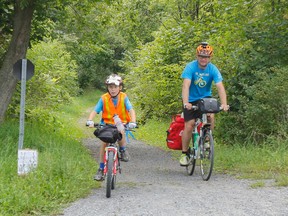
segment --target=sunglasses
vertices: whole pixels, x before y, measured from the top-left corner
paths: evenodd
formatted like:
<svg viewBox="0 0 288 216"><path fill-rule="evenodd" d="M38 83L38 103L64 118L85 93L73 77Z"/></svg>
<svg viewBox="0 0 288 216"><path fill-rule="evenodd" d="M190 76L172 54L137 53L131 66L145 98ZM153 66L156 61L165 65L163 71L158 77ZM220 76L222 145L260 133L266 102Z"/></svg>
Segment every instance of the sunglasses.
<svg viewBox="0 0 288 216"><path fill-rule="evenodd" d="M205 58L203 59L210 58L210 56L204 56L198 55L199 58Z"/></svg>

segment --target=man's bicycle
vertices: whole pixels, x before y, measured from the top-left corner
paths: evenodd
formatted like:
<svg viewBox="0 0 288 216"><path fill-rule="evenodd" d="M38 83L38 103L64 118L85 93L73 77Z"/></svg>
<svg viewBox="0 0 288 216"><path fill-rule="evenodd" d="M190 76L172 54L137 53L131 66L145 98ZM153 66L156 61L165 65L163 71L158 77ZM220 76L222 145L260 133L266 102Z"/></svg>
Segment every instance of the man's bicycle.
<svg viewBox="0 0 288 216"><path fill-rule="evenodd" d="M214 141L210 123L207 120L207 113L216 113L222 110L221 109L220 106L216 99L212 98L205 98L200 101L205 105L195 105L191 108L195 110L200 110L202 114L201 117L195 120L195 125L192 134L192 140L191 145L189 148L189 158L188 165L186 168L188 175L193 175L195 168L197 159L200 159L200 168L202 179L207 182L210 178L212 173L214 162Z"/></svg>
<svg viewBox="0 0 288 216"><path fill-rule="evenodd" d="M121 155L119 151L118 140L122 139L122 135L118 130L116 126L110 125L94 124L95 129L94 135L107 144L104 155L104 166L103 175L105 180L106 188L106 196L107 198L111 197L111 190L115 189L116 185L116 179L117 173L118 171L121 175L120 156ZM128 125L125 125L126 137L128 132L131 133L132 130L128 128Z"/></svg>

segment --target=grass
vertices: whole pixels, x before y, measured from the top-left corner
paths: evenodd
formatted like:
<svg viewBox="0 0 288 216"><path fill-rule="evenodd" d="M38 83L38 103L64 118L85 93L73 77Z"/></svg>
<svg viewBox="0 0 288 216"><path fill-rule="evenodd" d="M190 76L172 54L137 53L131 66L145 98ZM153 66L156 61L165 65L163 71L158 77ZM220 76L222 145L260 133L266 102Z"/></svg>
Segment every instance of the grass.
<svg viewBox="0 0 288 216"><path fill-rule="evenodd" d="M216 146L216 169L221 173L227 173L235 175L240 178L259 179L271 179L275 180L275 185L280 186L288 186L288 179L286 174L288 171L288 162L287 143L284 142L279 145L275 145L265 144L262 146L253 146L252 144L244 147L239 145L233 146Z"/></svg>
<svg viewBox="0 0 288 216"><path fill-rule="evenodd" d="M17 162L19 121L8 120L4 123L0 125L0 166L1 170L0 175L0 215L10 216L25 215L47 215L58 214L64 205L73 201L80 197L84 197L90 193L91 189L99 187L99 183L92 180L97 166L95 161L90 155L88 151L81 143L81 139L88 136L87 130L84 124L79 124L79 119L86 118L88 112L87 107L93 107L101 92L92 92L87 94L83 97L76 98L73 103L63 107L57 117L63 122L55 127L42 125L34 122L25 122L24 148L34 149L38 151L38 165L36 170L24 176L18 176L17 171Z"/></svg>
<svg viewBox="0 0 288 216"><path fill-rule="evenodd" d="M252 184L251 183L251 188L256 189L256 188L260 188L265 186L265 182L262 181L258 181L256 182Z"/></svg>
<svg viewBox="0 0 288 216"><path fill-rule="evenodd" d="M214 173L225 174L236 176L238 178L243 178L257 180L265 179L263 180L271 179L275 181L275 186L288 186L288 179L287 175L288 171L288 150L287 152L288 141L279 139L271 139L270 142L261 146L256 146L252 144L244 146L239 144L229 145L222 145L220 142L215 144L215 154ZM180 155L181 151L177 151L168 149L166 143L166 131L170 125L170 120L163 121L155 120L148 120L144 127L140 127L137 131L137 138L145 141L151 145L161 148L168 151L171 151L173 156L177 159Z"/></svg>

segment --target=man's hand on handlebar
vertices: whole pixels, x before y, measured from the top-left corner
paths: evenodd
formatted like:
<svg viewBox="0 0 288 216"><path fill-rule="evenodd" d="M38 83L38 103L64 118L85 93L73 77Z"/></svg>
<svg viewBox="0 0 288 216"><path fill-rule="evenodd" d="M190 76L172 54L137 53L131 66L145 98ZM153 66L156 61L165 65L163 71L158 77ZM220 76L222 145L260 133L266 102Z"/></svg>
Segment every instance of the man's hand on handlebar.
<svg viewBox="0 0 288 216"><path fill-rule="evenodd" d="M193 109L193 107L191 103L185 103L184 106L185 109L189 110Z"/></svg>
<svg viewBox="0 0 288 216"><path fill-rule="evenodd" d="M229 105L224 105L222 104L220 108L220 109L224 111L228 111L230 107Z"/></svg>

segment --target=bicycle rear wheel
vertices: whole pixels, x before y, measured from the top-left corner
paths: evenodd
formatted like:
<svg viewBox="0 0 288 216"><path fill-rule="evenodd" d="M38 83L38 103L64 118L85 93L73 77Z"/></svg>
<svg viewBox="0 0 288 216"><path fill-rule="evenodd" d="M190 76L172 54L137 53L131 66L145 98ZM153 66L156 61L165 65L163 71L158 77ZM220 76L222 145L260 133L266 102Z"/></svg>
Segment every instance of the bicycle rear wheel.
<svg viewBox="0 0 288 216"><path fill-rule="evenodd" d="M211 135L210 131L206 131L204 137L201 137L200 142L200 167L202 179L207 182L210 178L212 173L214 162L214 142L212 134Z"/></svg>
<svg viewBox="0 0 288 216"><path fill-rule="evenodd" d="M195 151L195 150L192 146L192 150L190 147L189 152L189 157L190 157L187 167L186 165L186 170L188 175L193 175L195 168L196 164Z"/></svg>
<svg viewBox="0 0 288 216"><path fill-rule="evenodd" d="M112 184L113 178L113 171L114 157L114 153L113 151L109 151L108 154L107 168L106 181L106 196L108 199L111 195Z"/></svg>

